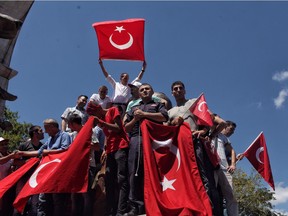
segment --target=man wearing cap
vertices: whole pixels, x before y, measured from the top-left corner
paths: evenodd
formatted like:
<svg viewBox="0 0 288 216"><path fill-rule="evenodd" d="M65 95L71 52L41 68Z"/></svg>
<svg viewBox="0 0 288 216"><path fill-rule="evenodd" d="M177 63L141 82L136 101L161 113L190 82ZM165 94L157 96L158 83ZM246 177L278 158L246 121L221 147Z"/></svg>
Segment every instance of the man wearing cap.
<svg viewBox="0 0 288 216"><path fill-rule="evenodd" d="M11 170L11 166L13 165L13 159L17 158L18 157L17 154L8 152L8 146L9 140L2 137L0 137L0 180L1 180L10 174ZM12 202L13 204L13 196L11 192L7 192L0 200L0 215L10 215L13 211Z"/></svg>
<svg viewBox="0 0 288 216"><path fill-rule="evenodd" d="M122 73L120 76L120 82L116 82L114 79L106 70L101 59L99 59L99 63L103 73L106 78L106 79L111 85L114 90L112 98L112 103L117 105L121 105L124 111L126 110L127 103L129 99L130 95L130 87L128 86L129 76L127 73ZM142 78L146 68L146 63L144 60L142 68L140 72L136 78L131 82L132 84L137 81L138 83Z"/></svg>

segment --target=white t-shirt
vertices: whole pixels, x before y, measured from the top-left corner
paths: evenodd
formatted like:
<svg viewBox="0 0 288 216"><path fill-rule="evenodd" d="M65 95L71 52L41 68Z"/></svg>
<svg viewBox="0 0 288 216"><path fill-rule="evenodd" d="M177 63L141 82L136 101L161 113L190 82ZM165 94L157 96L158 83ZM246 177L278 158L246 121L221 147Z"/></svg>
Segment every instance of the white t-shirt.
<svg viewBox="0 0 288 216"><path fill-rule="evenodd" d="M226 170L229 165L227 159L225 152L225 146L229 143L230 143L229 139L224 135L223 134L219 133L216 138L212 140L211 144L216 148L218 156L219 156L220 160L220 165L221 169Z"/></svg>
<svg viewBox="0 0 288 216"><path fill-rule="evenodd" d="M92 94L92 96L91 96L89 101L92 101L96 103L97 104L101 105L101 107L105 109L107 108L107 104L113 101L111 99L109 96L107 96L103 99L101 99L99 94Z"/></svg>
<svg viewBox="0 0 288 216"><path fill-rule="evenodd" d="M112 98L112 102L117 103L127 103L131 95L130 96L131 92L130 88L127 84L126 86L120 83L121 82L116 82L112 77L111 75L108 75L106 79L112 86L114 90ZM140 81L140 80L136 78L130 83L132 84L136 81Z"/></svg>

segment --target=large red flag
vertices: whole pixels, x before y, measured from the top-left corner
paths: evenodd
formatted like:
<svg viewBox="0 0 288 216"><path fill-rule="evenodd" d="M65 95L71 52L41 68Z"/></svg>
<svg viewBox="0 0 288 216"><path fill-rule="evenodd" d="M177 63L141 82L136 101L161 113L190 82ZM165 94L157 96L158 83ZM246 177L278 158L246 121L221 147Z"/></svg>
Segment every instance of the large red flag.
<svg viewBox="0 0 288 216"><path fill-rule="evenodd" d="M191 132L189 126L185 123L179 127L173 126L166 126L154 123L145 119L141 125L143 140L144 168L144 197L146 212L148 216L167 215L173 216L174 215L212 215L212 211L209 199L202 182L198 169L194 152Z"/></svg>
<svg viewBox="0 0 288 216"><path fill-rule="evenodd" d="M86 192L88 185L88 178L89 156L94 118L91 116L79 133L76 138L67 151L57 154L51 154L44 157L37 168L16 198L14 202L14 207L20 212L22 212L30 195L42 193L65 193Z"/></svg>
<svg viewBox="0 0 288 216"><path fill-rule="evenodd" d="M193 113L193 115L197 116L198 120L197 119L197 124L202 125L212 126L213 124L210 113L208 112L208 108L203 92L192 105L190 109L191 113Z"/></svg>
<svg viewBox="0 0 288 216"><path fill-rule="evenodd" d="M115 21L97 22L92 25L96 32L98 40L99 52L99 59L113 59L136 60L145 61L144 52L144 27L145 19L134 18L136 19L130 19L119 21Z"/></svg>
<svg viewBox="0 0 288 216"><path fill-rule="evenodd" d="M39 158L31 158L22 166L14 172L9 175L0 181L0 198L13 186L20 180L20 178L33 168L36 163L39 162Z"/></svg>
<svg viewBox="0 0 288 216"><path fill-rule="evenodd" d="M261 132L258 136L247 149L244 153L244 155L250 162L253 166L259 173L270 186L275 190L274 182L272 172L272 168L271 170L270 164L267 147L266 148L266 143L265 138L263 132Z"/></svg>

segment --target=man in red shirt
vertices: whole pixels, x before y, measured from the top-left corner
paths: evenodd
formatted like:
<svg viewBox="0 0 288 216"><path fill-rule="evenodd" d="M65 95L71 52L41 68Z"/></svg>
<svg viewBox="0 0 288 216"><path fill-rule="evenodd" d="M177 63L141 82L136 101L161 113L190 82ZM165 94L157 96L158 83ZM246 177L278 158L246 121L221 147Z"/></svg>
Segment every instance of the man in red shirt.
<svg viewBox="0 0 288 216"><path fill-rule="evenodd" d="M87 107L87 114L95 116L95 123L103 129L106 139L105 152L107 156L106 165L105 181L106 189L106 206L106 215L123 215L127 210L127 204L129 191L128 178L128 151L129 139L124 127L122 121L119 111L116 107L112 107L108 109L103 109L100 105L96 105L90 102ZM119 197L115 196L119 194Z"/></svg>

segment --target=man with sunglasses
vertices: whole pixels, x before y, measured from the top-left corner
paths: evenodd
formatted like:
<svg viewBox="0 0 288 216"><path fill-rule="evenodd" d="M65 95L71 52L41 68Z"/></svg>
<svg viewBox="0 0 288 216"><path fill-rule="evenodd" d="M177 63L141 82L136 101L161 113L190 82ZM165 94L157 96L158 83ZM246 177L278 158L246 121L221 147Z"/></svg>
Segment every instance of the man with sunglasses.
<svg viewBox="0 0 288 216"><path fill-rule="evenodd" d="M199 138L202 137L204 138L207 134L208 128L201 126L197 124L197 117L190 112L190 108L197 98L187 100L185 96L186 92L184 83L181 81L176 81L171 85L172 95L174 96L177 105L169 110L168 112L170 120L169 123L172 125L182 125L183 121L189 123L193 139L193 145L195 152L196 159L198 167L199 173L206 191L210 199L211 204L213 212L213 215L221 215L219 196L215 183L213 165L209 159L204 147L203 144Z"/></svg>

